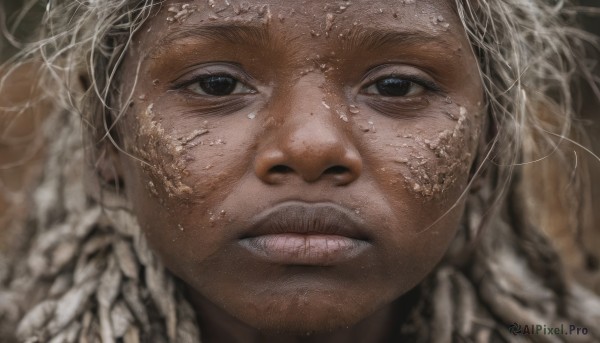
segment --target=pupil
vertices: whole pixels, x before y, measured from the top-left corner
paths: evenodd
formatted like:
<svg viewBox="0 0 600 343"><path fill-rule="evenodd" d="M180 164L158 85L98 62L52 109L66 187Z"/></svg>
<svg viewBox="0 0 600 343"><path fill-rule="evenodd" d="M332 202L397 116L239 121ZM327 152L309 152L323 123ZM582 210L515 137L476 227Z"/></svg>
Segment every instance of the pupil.
<svg viewBox="0 0 600 343"><path fill-rule="evenodd" d="M227 76L215 76L206 77L199 82L202 90L209 95L220 96L230 95L234 90L237 84L237 80Z"/></svg>
<svg viewBox="0 0 600 343"><path fill-rule="evenodd" d="M386 96L403 96L409 93L412 82L400 79L394 78L388 78L381 80L377 81L376 85L377 89L381 95Z"/></svg>

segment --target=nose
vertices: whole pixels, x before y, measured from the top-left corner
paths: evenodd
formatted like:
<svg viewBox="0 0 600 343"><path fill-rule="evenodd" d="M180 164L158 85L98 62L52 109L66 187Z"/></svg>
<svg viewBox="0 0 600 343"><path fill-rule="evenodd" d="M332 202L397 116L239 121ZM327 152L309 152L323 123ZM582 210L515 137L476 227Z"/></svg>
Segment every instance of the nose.
<svg viewBox="0 0 600 343"><path fill-rule="evenodd" d="M322 113L312 115L296 116L295 121L285 123L265 138L266 142L260 147L255 160L255 173L262 181L268 184L281 184L296 179L300 179L307 183L322 181L329 182L336 186L342 186L350 184L360 176L362 169L362 160L359 152L348 135L341 126L331 121L331 117Z"/></svg>

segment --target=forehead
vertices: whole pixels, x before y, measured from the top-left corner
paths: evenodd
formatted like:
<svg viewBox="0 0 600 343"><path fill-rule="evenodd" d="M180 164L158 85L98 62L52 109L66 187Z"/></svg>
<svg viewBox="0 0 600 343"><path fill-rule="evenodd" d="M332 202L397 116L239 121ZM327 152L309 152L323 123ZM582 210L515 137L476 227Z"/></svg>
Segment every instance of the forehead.
<svg viewBox="0 0 600 343"><path fill-rule="evenodd" d="M225 40L231 37L236 27L253 28L252 38L262 35L266 38L283 38L286 43L292 40L310 40L312 44L321 42L327 44L347 38L350 33L360 31L364 32L403 33L406 40L413 38L434 38L441 43L445 41L450 47L465 44L466 39L452 0L360 0L356 1L278 0L257 1L247 0L198 0L196 1L166 1L138 34L139 41L145 50L161 49L174 41L195 36ZM402 38L400 36L383 34L378 39ZM231 29L229 30L210 30L215 27Z"/></svg>
<svg viewBox="0 0 600 343"><path fill-rule="evenodd" d="M173 22L181 22L182 16L188 18L192 16L207 19L212 21L228 17L252 17L252 14L256 14L260 17L266 17L270 16L281 21L292 17L317 18L330 14L337 15L341 18L357 15L366 19L379 21L383 18L390 17L397 19L401 18L418 20L424 16L435 14L441 15L455 13L455 4L453 0L343 0L330 1L310 0L299 1L295 0L196 0L188 1L167 0L162 3L161 10L172 13Z"/></svg>

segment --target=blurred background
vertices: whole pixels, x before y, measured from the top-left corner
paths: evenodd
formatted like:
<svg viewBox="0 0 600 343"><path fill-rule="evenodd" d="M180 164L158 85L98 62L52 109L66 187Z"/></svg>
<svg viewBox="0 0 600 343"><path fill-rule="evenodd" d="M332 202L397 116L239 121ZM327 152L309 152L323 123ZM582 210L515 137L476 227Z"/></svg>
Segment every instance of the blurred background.
<svg viewBox="0 0 600 343"><path fill-rule="evenodd" d="M12 237L20 232L18 228L26 215L27 205L27 192L22 191L33 183L40 171L39 166L43 155L42 142L37 137L38 130L44 115L49 109L46 104L41 104L32 108L25 108L28 99L34 98L35 90L34 85L36 65L28 64L19 68L0 90L0 251L4 250ZM10 36L14 36L15 40L21 42L31 40L33 31L40 25L44 11L43 1L17 0L0 0L0 77L16 63L5 62L15 55L19 50L18 44ZM27 3L31 3L27 16L21 17L22 7Z"/></svg>

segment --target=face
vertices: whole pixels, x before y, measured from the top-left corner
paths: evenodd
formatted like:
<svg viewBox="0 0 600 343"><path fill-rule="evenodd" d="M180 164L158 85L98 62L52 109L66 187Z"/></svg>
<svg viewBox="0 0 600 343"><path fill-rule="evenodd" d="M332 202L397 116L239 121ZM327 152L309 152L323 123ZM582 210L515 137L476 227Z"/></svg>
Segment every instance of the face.
<svg viewBox="0 0 600 343"><path fill-rule="evenodd" d="M463 208L462 201L480 132L482 92L478 68L451 1L428 0L410 1L385 0L365 1L214 1L164 4L137 35L122 70L125 76L123 99L133 90L133 103L119 126L126 150L137 159L121 155L127 192L149 243L171 271L187 284L190 290L254 328L293 332L327 330L352 325L386 306L419 283L438 263L456 232Z"/></svg>

